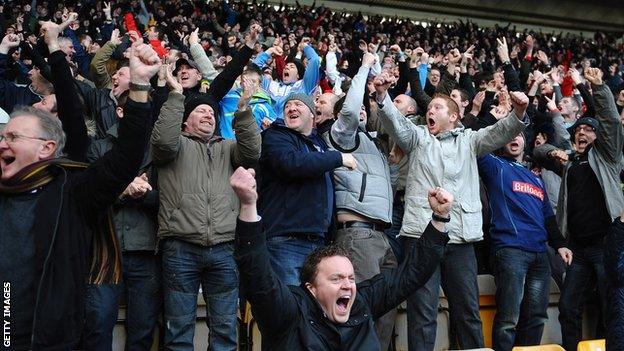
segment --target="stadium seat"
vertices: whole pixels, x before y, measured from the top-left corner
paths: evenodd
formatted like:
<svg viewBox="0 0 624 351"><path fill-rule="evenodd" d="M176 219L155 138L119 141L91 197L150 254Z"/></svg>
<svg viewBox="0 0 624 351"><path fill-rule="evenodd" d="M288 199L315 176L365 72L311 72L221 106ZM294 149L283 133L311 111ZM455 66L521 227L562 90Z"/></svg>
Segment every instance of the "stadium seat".
<svg viewBox="0 0 624 351"><path fill-rule="evenodd" d="M549 344L547 345L525 346L518 346L513 348L512 351L564 351L566 350L559 345L553 344Z"/></svg>
<svg viewBox="0 0 624 351"><path fill-rule="evenodd" d="M577 349L577 351L606 351L606 344L605 339L601 339L597 340L588 340L579 342Z"/></svg>

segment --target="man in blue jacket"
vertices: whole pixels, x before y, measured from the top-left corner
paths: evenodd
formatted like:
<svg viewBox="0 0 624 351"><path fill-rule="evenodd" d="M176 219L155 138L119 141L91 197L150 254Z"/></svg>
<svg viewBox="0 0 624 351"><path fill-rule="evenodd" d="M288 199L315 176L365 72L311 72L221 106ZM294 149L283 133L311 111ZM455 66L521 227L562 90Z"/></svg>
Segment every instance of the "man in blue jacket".
<svg viewBox="0 0 624 351"><path fill-rule="evenodd" d="M350 154L327 150L326 144L313 127L315 112L314 102L308 95L301 93L290 95L284 102L284 120L279 119L263 132L260 164L259 209L266 227L267 244L271 257L271 263L278 277L287 285L299 285L299 268L308 254L324 244L327 230L331 222L334 204L334 192L331 172L336 168L344 166L352 170L356 168L355 158Z"/></svg>
<svg viewBox="0 0 624 351"><path fill-rule="evenodd" d="M547 250L547 243L557 250L563 261L570 265L572 258L572 251L565 247L565 240L560 232L542 180L530 171L521 163L524 155L525 138L522 132L501 149L498 156L489 154L478 159L479 172L487 190L491 216L492 266L497 289L496 294L497 311L494 319L493 332L493 348L500 351L510 350L516 345L533 345L540 344L544 323L548 318L547 313L550 275L550 268Z"/></svg>

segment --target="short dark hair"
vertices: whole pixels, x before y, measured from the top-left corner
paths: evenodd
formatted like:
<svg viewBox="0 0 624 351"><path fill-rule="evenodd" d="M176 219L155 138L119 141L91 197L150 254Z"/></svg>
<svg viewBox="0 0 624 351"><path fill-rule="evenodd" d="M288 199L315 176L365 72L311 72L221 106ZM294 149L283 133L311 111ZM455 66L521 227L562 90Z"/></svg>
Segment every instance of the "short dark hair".
<svg viewBox="0 0 624 351"><path fill-rule="evenodd" d="M242 73L241 75L246 76L244 75L257 74L261 79L264 73L258 66L252 63L251 63L247 65L245 69Z"/></svg>
<svg viewBox="0 0 624 351"><path fill-rule="evenodd" d="M336 256L340 256L345 257L351 261L352 261L350 254L341 244L332 244L330 245L318 248L308 255L305 260L303 265L300 270L300 279L302 283L312 283L315 279L318 272L318 266L321 261L326 258Z"/></svg>

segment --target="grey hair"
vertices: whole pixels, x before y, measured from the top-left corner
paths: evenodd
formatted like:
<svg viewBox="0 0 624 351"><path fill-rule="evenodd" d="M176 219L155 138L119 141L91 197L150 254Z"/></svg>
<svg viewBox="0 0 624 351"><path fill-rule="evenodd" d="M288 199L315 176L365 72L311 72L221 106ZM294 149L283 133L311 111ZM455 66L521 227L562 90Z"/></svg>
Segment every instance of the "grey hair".
<svg viewBox="0 0 624 351"><path fill-rule="evenodd" d="M69 37L58 37L58 42L59 46L68 46L74 43L73 42Z"/></svg>
<svg viewBox="0 0 624 351"><path fill-rule="evenodd" d="M61 157L63 154L63 150L66 141L66 137L62 127L62 124L60 120L49 112L35 108L31 106L17 106L10 115L11 119L16 117L27 116L33 117L37 119L39 124L39 128L41 133L38 137L44 138L47 140L52 140L56 142L56 149L54 155L56 157Z"/></svg>

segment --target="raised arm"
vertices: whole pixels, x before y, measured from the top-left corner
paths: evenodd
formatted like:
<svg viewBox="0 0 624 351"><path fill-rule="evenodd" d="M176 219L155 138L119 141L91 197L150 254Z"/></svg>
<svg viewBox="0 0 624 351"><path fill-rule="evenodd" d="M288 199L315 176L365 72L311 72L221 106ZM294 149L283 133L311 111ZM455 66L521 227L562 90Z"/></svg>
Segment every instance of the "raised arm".
<svg viewBox="0 0 624 351"><path fill-rule="evenodd" d="M500 120L495 124L471 133L472 138L472 143L476 155L481 156L491 152L503 146L517 135L524 130L525 125L522 121L529 101L528 97L522 92L510 92L511 101L514 108L512 112L506 117Z"/></svg>
<svg viewBox="0 0 624 351"><path fill-rule="evenodd" d="M200 28L196 28L189 36L189 43L191 55L193 59L199 67L203 77L211 82L215 79L218 74L218 72L208 57L203 47L199 42L198 32Z"/></svg>
<svg viewBox="0 0 624 351"><path fill-rule="evenodd" d="M305 92L310 95L314 92L318 84L320 76L319 70L320 66L320 58L313 48L310 44L305 44L303 50L308 62L303 79L303 83L305 88Z"/></svg>
<svg viewBox="0 0 624 351"><path fill-rule="evenodd" d="M58 25L50 21L43 23L42 28L45 32L44 39L48 47L50 53L49 62L51 69L52 81L56 94L58 117L62 123L63 129L66 135L66 142L64 151L69 159L82 162L85 161L89 140L85 123L84 112L84 107L74 84L74 80L64 52L60 50L58 39L59 34L62 30L64 25L68 25L70 23Z"/></svg>
<svg viewBox="0 0 624 351"><path fill-rule="evenodd" d="M131 89L129 95L129 99L124 108L124 118L120 121L117 140L112 149L90 167L83 178L84 184L76 187L76 192L84 201L83 205L86 213L96 218L115 202L118 197L138 173L144 156L149 132L150 118L150 105L147 91L138 91ZM148 86L150 78L158 71L161 63L157 55L149 45L136 43L131 49L130 62L130 72L131 82L140 86Z"/></svg>
<svg viewBox="0 0 624 351"><path fill-rule="evenodd" d="M359 123L359 118L364 96L366 82L370 69L376 60L376 55L369 53L365 53L361 66L358 72L353 78L344 103L338 115L337 119L332 126L330 133L334 141L338 143L342 149L347 150L352 149L355 145L355 139Z"/></svg>
<svg viewBox="0 0 624 351"><path fill-rule="evenodd" d="M236 228L235 250L234 255L240 275L241 288L251 305L253 316L257 321L261 333L270 340L271 336L289 329L294 323L297 317L297 303L295 297L287 286L278 279L271 266L265 236L262 230L262 224L257 212L256 204L258 196L256 189L255 173L253 169L246 170L241 167L236 170L230 179L230 183L240 201L241 206Z"/></svg>
<svg viewBox="0 0 624 351"><path fill-rule="evenodd" d="M384 129L392 139L396 141L400 148L407 153L411 152L416 146L419 139L422 135L417 127L404 116L403 116L390 99L389 95L383 90L386 85L376 80L375 84L377 92L377 101L379 105L379 118Z"/></svg>
<svg viewBox="0 0 624 351"><path fill-rule="evenodd" d="M107 62L111 57L116 48L121 42L119 35L119 30L115 29L111 35L111 39L102 46L93 57L90 67L92 77L97 88L110 88L112 82L111 77L107 70L106 65Z"/></svg>
<svg viewBox="0 0 624 351"><path fill-rule="evenodd" d="M410 239L416 242L407 253L406 257L397 269L385 271L357 285L358 297L362 297L373 313L374 320L397 306L416 290L427 282L439 264L446 245L449 239L444 223L437 220L432 220L419 239ZM435 216L442 218L448 218L453 198L451 194L440 188L429 190L429 202Z"/></svg>
<svg viewBox="0 0 624 351"><path fill-rule="evenodd" d="M596 111L595 118L601 123L596 133L596 149L607 159L613 163L619 162L622 158L622 152L624 141L624 134L617 109L612 92L603 82L602 78L603 74L601 70L597 68L587 68L585 71L585 77L591 84L594 97Z"/></svg>
<svg viewBox="0 0 624 351"><path fill-rule="evenodd" d="M257 124L253 116L252 111L249 105L249 100L258 87L250 80L243 77L241 98L239 99L238 108L234 115L233 128L235 132L236 143L232 150L232 160L234 168L241 166L246 167L254 167L257 165L260 155L261 139Z"/></svg>

